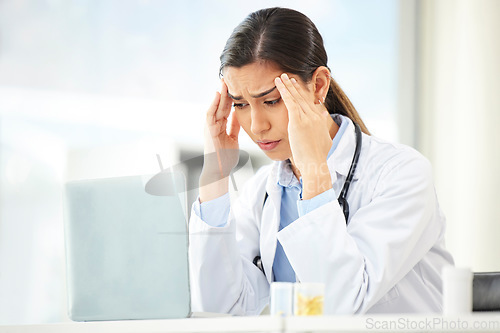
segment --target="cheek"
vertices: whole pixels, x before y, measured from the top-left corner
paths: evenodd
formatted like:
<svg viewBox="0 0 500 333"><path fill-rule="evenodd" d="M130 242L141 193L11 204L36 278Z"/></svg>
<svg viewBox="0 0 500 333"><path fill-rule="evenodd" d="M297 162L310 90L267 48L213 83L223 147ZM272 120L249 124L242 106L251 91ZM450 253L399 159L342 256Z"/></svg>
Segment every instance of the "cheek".
<svg viewBox="0 0 500 333"><path fill-rule="evenodd" d="M239 110L235 110L233 114L233 116L235 116L238 121L238 122L245 132L249 133L249 130L251 126L251 121L250 114L245 112L240 112Z"/></svg>

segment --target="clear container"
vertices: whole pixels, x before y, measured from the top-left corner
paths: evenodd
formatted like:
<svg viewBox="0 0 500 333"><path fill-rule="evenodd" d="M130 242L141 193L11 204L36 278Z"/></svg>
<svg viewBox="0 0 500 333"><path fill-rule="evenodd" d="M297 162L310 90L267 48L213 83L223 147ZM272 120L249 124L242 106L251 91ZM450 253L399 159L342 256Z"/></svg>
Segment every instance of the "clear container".
<svg viewBox="0 0 500 333"><path fill-rule="evenodd" d="M294 287L294 314L298 316L306 316L323 315L324 300L325 286L323 283L296 283Z"/></svg>
<svg viewBox="0 0 500 333"><path fill-rule="evenodd" d="M270 315L281 316L289 316L293 315L293 295L294 283L288 282L273 282L271 285Z"/></svg>

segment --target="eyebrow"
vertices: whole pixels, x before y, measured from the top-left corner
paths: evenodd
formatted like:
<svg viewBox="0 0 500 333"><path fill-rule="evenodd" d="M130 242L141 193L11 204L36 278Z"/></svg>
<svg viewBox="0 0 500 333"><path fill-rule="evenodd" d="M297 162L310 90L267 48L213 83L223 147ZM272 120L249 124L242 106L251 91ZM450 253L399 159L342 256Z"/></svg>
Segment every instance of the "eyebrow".
<svg viewBox="0 0 500 333"><path fill-rule="evenodd" d="M267 95L272 92L276 89L276 86L274 86L274 87L270 89L252 96L250 97L256 98L260 98ZM228 91L228 96L234 100L240 100L244 98L241 96L235 96L231 95Z"/></svg>

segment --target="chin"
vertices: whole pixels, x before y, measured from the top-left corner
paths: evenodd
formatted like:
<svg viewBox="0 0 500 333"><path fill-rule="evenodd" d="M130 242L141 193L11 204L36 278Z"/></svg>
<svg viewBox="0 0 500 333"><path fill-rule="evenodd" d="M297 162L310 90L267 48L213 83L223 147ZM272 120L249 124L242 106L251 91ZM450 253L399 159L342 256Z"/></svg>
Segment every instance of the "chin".
<svg viewBox="0 0 500 333"><path fill-rule="evenodd" d="M273 151L269 152L264 151L267 157L274 161L284 161L290 158L291 157L287 155L289 154L285 154L282 152L277 152Z"/></svg>

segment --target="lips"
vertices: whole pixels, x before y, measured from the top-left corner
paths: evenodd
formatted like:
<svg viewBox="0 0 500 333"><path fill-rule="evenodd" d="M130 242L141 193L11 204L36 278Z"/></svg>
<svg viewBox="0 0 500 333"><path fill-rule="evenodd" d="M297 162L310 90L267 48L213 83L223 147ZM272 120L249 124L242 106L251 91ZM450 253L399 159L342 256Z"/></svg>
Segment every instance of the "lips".
<svg viewBox="0 0 500 333"><path fill-rule="evenodd" d="M277 147L281 140L272 141L270 140L263 140L261 141L257 141L257 143L262 150L267 150L265 151L271 150Z"/></svg>

